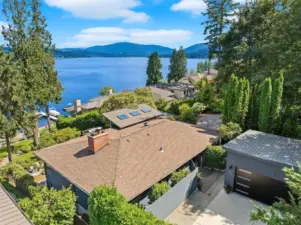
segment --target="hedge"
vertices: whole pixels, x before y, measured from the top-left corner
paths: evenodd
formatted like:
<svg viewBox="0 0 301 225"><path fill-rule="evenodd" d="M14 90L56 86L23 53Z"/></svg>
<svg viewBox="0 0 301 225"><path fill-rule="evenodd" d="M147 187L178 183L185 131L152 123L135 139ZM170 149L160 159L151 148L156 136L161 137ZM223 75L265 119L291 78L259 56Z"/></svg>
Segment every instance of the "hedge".
<svg viewBox="0 0 301 225"><path fill-rule="evenodd" d="M69 127L74 128L76 128L82 131L83 130L84 130L100 126L104 125L103 124L100 114L97 110L92 110L94 111L87 112L74 117L70 117L62 116L58 118L56 125L58 129L61 129Z"/></svg>
<svg viewBox="0 0 301 225"><path fill-rule="evenodd" d="M58 130L53 132L49 134L44 134L44 135L40 137L40 141L39 148L43 148L47 147L64 142L75 138L80 136L80 131L79 131L75 128L63 128L65 129Z"/></svg>
<svg viewBox="0 0 301 225"><path fill-rule="evenodd" d="M150 201L153 202L160 198L163 195L170 189L170 187L167 183L167 182L163 181L165 182L158 183L154 185L152 190L149 196Z"/></svg>
<svg viewBox="0 0 301 225"><path fill-rule="evenodd" d="M172 174L171 179L170 177L171 185L172 187L176 185L179 182L185 177L189 174L189 170L187 169L182 169L182 170L174 172Z"/></svg>
<svg viewBox="0 0 301 225"><path fill-rule="evenodd" d="M204 154L203 159L204 166L209 168L216 169L220 169L222 170L226 168L226 160L227 152L221 147L223 146L209 146L206 150Z"/></svg>
<svg viewBox="0 0 301 225"><path fill-rule="evenodd" d="M155 217L152 213L146 211L136 205L128 203L126 198L121 194L119 193L117 189L113 187L109 187L105 185L97 187L90 193L88 201L88 212L90 220L90 225L115 225L119 224L126 225L138 225L142 224L147 225L168 225L168 223Z"/></svg>

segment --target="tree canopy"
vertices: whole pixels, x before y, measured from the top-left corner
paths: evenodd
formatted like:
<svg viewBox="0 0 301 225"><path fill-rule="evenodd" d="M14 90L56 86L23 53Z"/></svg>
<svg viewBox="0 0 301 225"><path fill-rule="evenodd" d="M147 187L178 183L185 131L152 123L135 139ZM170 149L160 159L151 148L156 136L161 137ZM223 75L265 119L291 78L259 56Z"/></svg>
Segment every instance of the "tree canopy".
<svg viewBox="0 0 301 225"><path fill-rule="evenodd" d="M119 193L117 189L113 187L109 187L105 185L103 185L95 188L90 194L88 202L88 209L90 220L90 225L115 225L119 224L128 225L138 224L161 225L169 225L164 221L159 219L149 212L143 211L145 210L133 204L128 203L126 198L121 194Z"/></svg>
<svg viewBox="0 0 301 225"><path fill-rule="evenodd" d="M101 88L99 94L102 96L110 95L111 93L115 93L115 89L110 86L103 86L105 87Z"/></svg>
<svg viewBox="0 0 301 225"><path fill-rule="evenodd" d="M288 202L282 199L278 202L273 204L269 209L266 209L261 206L253 204L255 208L250 214L251 221L260 221L268 225L299 225L301 220L301 188L300 190L301 184L301 166L299 163L297 170L293 168L284 168L283 170L286 176L285 180L290 190L290 199Z"/></svg>
<svg viewBox="0 0 301 225"><path fill-rule="evenodd" d="M147 80L146 85L156 84L160 82L159 81L163 79L163 78L162 74L160 70L161 70L162 66L159 56L157 52L154 52L149 56L147 70Z"/></svg>
<svg viewBox="0 0 301 225"><path fill-rule="evenodd" d="M59 192L52 188L48 189L45 185L45 187L36 187L32 186L28 189L30 189L31 198L26 198L21 200L19 204L26 214L35 225L72 225L76 210L75 202L76 198L75 194L71 190L71 188L62 188Z"/></svg>
<svg viewBox="0 0 301 225"><path fill-rule="evenodd" d="M187 60L186 56L185 51L182 46L181 48L177 51L175 48L174 50L171 58L170 59L169 71L168 76L168 82L174 81L176 82L187 75Z"/></svg>

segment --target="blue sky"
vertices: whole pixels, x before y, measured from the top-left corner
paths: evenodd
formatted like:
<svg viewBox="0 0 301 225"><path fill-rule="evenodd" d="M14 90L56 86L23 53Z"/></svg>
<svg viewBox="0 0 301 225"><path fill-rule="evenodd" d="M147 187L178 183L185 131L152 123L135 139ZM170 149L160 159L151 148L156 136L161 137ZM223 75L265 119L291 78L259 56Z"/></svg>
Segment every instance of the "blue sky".
<svg viewBox="0 0 301 225"><path fill-rule="evenodd" d="M203 28L200 24L206 19L201 13L206 10L206 6L202 0L42 0L42 13L46 17L49 29L53 36L53 39L58 48L73 47L78 47L82 48L97 45L102 45L125 41L143 44L158 44L174 48L181 46L186 47L198 43L204 42ZM5 18L0 14L0 24L5 25ZM238 2L242 2L246 0L235 0Z"/></svg>

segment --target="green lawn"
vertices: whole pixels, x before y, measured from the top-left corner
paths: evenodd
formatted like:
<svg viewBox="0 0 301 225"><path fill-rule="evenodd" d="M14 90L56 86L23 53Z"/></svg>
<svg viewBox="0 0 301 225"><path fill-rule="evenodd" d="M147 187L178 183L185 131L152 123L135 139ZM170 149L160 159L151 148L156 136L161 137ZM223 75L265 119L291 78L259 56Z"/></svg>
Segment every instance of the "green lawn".
<svg viewBox="0 0 301 225"><path fill-rule="evenodd" d="M22 199L26 197L22 192L15 187L11 185L11 184L6 181L5 181L1 183L5 189L9 192L14 194L18 199Z"/></svg>
<svg viewBox="0 0 301 225"><path fill-rule="evenodd" d="M24 161L32 159L36 158L35 157L35 155L31 152L24 154L19 156L13 155L13 161L16 162Z"/></svg>

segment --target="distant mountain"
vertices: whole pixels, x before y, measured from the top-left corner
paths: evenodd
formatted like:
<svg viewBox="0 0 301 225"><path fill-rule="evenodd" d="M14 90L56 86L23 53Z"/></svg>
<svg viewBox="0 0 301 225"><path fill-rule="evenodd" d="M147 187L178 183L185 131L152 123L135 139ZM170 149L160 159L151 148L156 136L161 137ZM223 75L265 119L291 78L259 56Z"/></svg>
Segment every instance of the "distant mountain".
<svg viewBox="0 0 301 225"><path fill-rule="evenodd" d="M113 44L101 46L95 46L83 49L79 48L75 48L57 49L55 53L55 57L71 58L86 57L148 57L151 53L156 52L162 57L169 57L172 55L173 49L167 47L156 45L144 45L132 43L123 42ZM185 49L188 58L207 58L207 45L203 44L196 44Z"/></svg>

